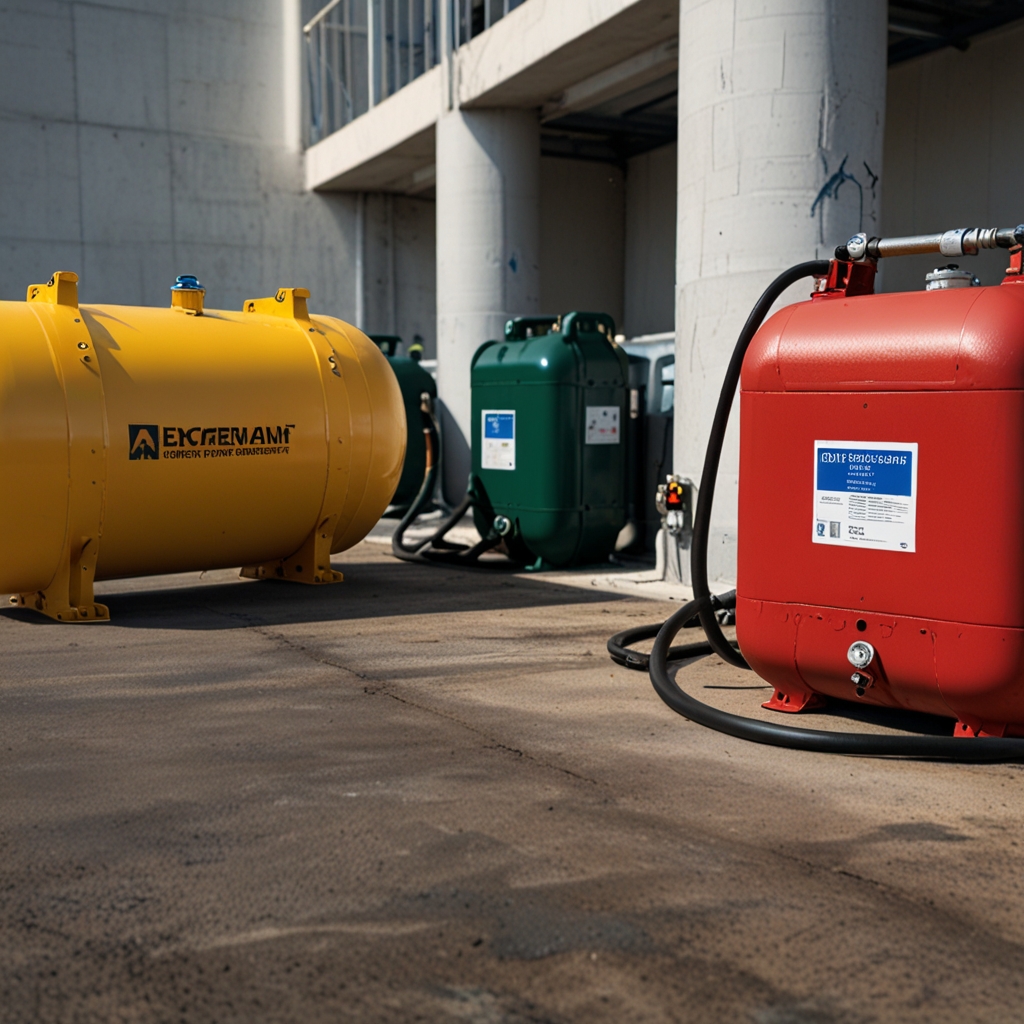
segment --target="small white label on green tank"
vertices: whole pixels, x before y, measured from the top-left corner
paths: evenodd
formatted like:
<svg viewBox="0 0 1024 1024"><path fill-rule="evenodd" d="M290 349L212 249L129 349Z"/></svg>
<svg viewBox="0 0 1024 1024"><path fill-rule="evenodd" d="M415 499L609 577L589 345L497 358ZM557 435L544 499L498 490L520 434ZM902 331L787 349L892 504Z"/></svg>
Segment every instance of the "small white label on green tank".
<svg viewBox="0 0 1024 1024"><path fill-rule="evenodd" d="M515 440L516 414L514 410L482 410L482 434L481 469L514 471L516 467L516 444Z"/></svg>
<svg viewBox="0 0 1024 1024"><path fill-rule="evenodd" d="M620 440L620 409L616 406L586 406L586 415L585 443L589 445L594 444L618 444Z"/></svg>

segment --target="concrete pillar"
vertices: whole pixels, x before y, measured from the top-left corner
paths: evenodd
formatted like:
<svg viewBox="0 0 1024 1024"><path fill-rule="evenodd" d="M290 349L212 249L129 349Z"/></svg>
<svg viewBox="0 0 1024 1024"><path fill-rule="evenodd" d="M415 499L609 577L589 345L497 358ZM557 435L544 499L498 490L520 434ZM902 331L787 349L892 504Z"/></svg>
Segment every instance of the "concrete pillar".
<svg viewBox="0 0 1024 1024"><path fill-rule="evenodd" d="M830 256L835 246L858 230L878 233L885 101L887 3L883 0L747 0L681 0L676 295L675 471L699 482L707 440L724 373L739 330L756 298L778 273L797 262ZM733 416L718 479L709 561L710 580L735 580L738 462L738 409ZM800 284L780 304L806 298L810 284ZM798 508L801 495L779 495Z"/></svg>
<svg viewBox="0 0 1024 1024"><path fill-rule="evenodd" d="M445 407L442 422L445 429L445 493L449 500L458 500L464 493L469 470L470 408L470 361L478 346L488 339L501 338L505 321L512 316L539 313L539 190L540 164L539 123L535 112L518 110L454 110L443 115L437 126L436 157L438 391Z"/></svg>
<svg viewBox="0 0 1024 1024"><path fill-rule="evenodd" d="M362 329L373 334L396 334L396 294L395 267L394 194L377 192L362 194L363 225L362 230L363 320Z"/></svg>

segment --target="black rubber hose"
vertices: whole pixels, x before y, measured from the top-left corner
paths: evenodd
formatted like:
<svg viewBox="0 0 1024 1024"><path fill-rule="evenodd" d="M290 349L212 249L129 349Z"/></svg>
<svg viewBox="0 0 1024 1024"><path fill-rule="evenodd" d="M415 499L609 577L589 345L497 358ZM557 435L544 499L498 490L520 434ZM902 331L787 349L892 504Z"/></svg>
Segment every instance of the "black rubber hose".
<svg viewBox="0 0 1024 1024"><path fill-rule="evenodd" d="M655 638L662 628L663 622L635 627L621 632L609 639L607 647L613 661L631 669L648 670L650 655L630 649L631 645L646 640ZM714 652L707 642L670 647L668 654L668 660L676 660ZM721 595L712 595L713 608L725 610L735 609L736 594L734 590ZM695 613L681 628L697 628L701 625L699 617Z"/></svg>
<svg viewBox="0 0 1024 1024"><path fill-rule="evenodd" d="M739 385L744 357L753 338L774 303L789 286L806 277L820 277L829 274L829 261L810 261L792 267L777 277L760 297L748 316L734 348L722 387L707 446L694 520L691 550L691 577L694 599L699 602L697 611L712 649L728 663L744 668L749 668L741 653L730 645L713 613L707 573L708 542L715 489L722 449L736 391Z"/></svg>
<svg viewBox="0 0 1024 1024"><path fill-rule="evenodd" d="M824 276L830 267L826 260L799 264L779 276L758 300L737 341L719 399L706 454L694 523L690 565L695 598L680 608L661 625L636 627L615 635L607 642L612 659L629 668L648 669L654 688L663 701L678 714L701 725L744 740L791 749L850 755L906 757L968 763L988 763L1024 759L1024 739L989 737L970 738L865 734L802 729L765 722L717 710L684 692L669 671L669 660L700 657L714 653L733 665L750 669L738 648L725 637L715 616L716 605L724 606L728 596L735 602L735 591L718 599L710 593L707 575L707 553L714 488L728 421L746 350L775 300L788 286L807 276ZM708 639L704 642L671 647L677 633L697 615ZM653 636L657 637L649 657L628 649L628 645Z"/></svg>
<svg viewBox="0 0 1024 1024"><path fill-rule="evenodd" d="M463 517L473 504L472 496L468 494L431 536L410 544L404 541L405 531L432 500L440 464L440 432L429 395L423 394L421 408L426 447L426 462L424 478L419 491L392 535L392 553L402 560L418 562L442 562L460 564L472 564L485 552L500 544L501 538L485 538L471 547L446 541L444 537Z"/></svg>
<svg viewBox="0 0 1024 1024"><path fill-rule="evenodd" d="M420 549L432 542L433 537L409 545L404 542L405 531L432 499L440 463L439 429L428 394L424 393L421 402L421 415L425 440L425 449L426 461L424 478L419 491L396 528L392 536L392 553L403 560L420 560L417 556ZM460 510L456 510L460 519L466 510L460 506Z"/></svg>
<svg viewBox="0 0 1024 1024"><path fill-rule="evenodd" d="M697 600L683 606L664 623L656 638L649 662L650 677L657 693L672 710L696 723L738 738L769 745L814 752L853 755L910 757L967 763L983 763L1024 759L1024 740L992 737L967 738L924 736L881 735L813 730L777 725L721 711L699 701L683 691L669 673L668 658L671 643L685 621L697 611ZM698 643L675 649L684 657L697 657L713 652L710 643Z"/></svg>

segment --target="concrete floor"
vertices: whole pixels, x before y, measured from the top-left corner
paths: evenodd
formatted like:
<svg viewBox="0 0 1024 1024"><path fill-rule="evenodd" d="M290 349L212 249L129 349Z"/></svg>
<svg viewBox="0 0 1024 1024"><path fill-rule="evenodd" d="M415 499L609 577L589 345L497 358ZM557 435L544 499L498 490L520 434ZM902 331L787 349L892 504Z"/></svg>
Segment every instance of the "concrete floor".
<svg viewBox="0 0 1024 1024"><path fill-rule="evenodd" d="M549 584L536 579L404 564L368 543L335 560L348 580L332 588L236 581L230 572L102 585L114 619L109 625L57 625L16 610L0 613L0 1021L680 1021L797 1024L1021 1020L1024 913L1020 769L836 758L746 745L685 722L661 705L645 676L612 665L603 644L619 628L661 618L673 606ZM754 678L709 659L687 670L687 686L724 707L753 711L764 695ZM848 720L819 714L815 726L849 727Z"/></svg>

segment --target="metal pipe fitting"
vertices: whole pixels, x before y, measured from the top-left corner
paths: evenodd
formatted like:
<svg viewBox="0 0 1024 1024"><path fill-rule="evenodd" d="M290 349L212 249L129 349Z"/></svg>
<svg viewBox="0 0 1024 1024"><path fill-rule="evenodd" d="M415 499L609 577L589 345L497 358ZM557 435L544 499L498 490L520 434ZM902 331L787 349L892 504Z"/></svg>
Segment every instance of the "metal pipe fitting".
<svg viewBox="0 0 1024 1024"><path fill-rule="evenodd" d="M1024 243L1024 223L1012 228L970 228L952 229L939 234L922 235L890 238L870 237L864 233L855 234L845 245L837 247L835 253L836 259L857 262L900 256L934 253L949 256L977 255L982 249L1009 248Z"/></svg>

